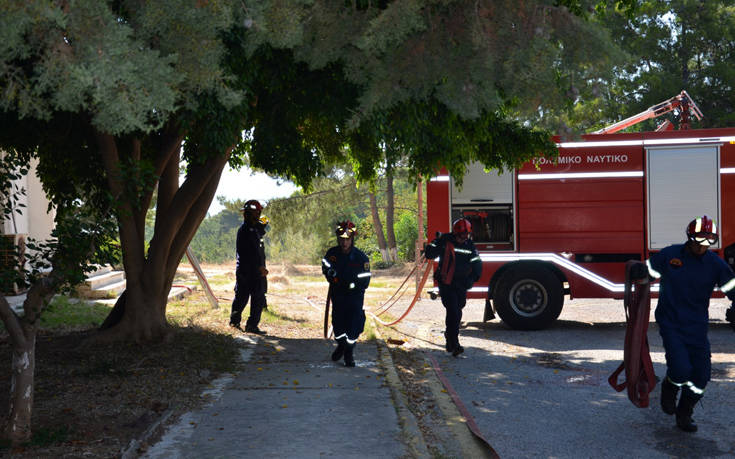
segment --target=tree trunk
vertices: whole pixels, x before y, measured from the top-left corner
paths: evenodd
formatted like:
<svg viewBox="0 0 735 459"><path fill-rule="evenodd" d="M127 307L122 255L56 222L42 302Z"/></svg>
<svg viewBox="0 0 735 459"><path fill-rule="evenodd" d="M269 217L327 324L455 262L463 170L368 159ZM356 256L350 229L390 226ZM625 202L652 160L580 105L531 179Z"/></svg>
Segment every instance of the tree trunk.
<svg viewBox="0 0 735 459"><path fill-rule="evenodd" d="M102 333L95 337L94 341L127 341L144 342L165 340L170 332L166 319L167 298L178 266L192 238L204 218L216 191L222 171L228 160L232 149L198 164L190 164L184 182L179 185L179 169L181 136L172 132L169 142L162 142L155 161L156 170L159 175L155 230L146 255L144 235L144 217L150 203L151 192L140 198L141 202L122 208L117 214L127 287L101 328ZM101 134L98 142L108 176L111 191L122 196L123 187L114 181L119 169L120 158L115 138Z"/></svg>
<svg viewBox="0 0 735 459"><path fill-rule="evenodd" d="M147 342L165 341L169 336L170 331L167 324L165 313L167 298L161 298L154 295L148 296L145 289L137 282L128 281L125 290L100 328L104 332L91 340L98 342L131 341L140 343ZM158 285L162 280L153 278L150 283L153 286Z"/></svg>
<svg viewBox="0 0 735 459"><path fill-rule="evenodd" d="M29 442L32 436L31 423L34 395L35 351L37 327L43 307L49 301L59 282L54 270L49 275L36 282L28 291L24 305L24 313L22 317L17 315L11 308L4 296L0 295L0 316L8 334L12 355L11 367L10 390L7 421L3 431L3 437L10 441L13 446Z"/></svg>
<svg viewBox="0 0 735 459"><path fill-rule="evenodd" d="M12 358L8 418L4 434L13 446L29 442L32 436L31 419L33 406L34 388L35 358L36 330L35 326L27 326L23 328L25 339L20 343L12 343Z"/></svg>
<svg viewBox="0 0 735 459"><path fill-rule="evenodd" d="M374 227L381 256L384 262L391 262L387 247L387 246L383 231L382 225L378 211L377 202L375 194L371 192L368 192L372 217Z"/></svg>
<svg viewBox="0 0 735 459"><path fill-rule="evenodd" d="M386 226L387 246L391 262L397 262L397 247L394 226L394 204L393 169L391 164L388 164L386 171Z"/></svg>

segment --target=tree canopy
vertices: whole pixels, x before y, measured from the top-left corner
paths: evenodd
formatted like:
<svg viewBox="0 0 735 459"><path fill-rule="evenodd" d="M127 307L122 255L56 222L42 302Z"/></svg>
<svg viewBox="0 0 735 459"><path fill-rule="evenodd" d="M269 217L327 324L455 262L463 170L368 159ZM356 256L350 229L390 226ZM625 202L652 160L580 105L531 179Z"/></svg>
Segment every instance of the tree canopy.
<svg viewBox="0 0 735 459"><path fill-rule="evenodd" d="M0 6L0 148L15 154L35 155L39 162L39 175L53 203L65 209L59 215L73 216L77 205L96 212L94 221L105 222L111 217L116 221L128 287L103 325L105 339L154 340L167 336L166 301L177 266L211 203L224 165L247 164L307 188L334 165L351 161L358 181L371 180L386 151L400 151L414 176L434 174L443 164L460 180L466 164L477 159L490 168L509 168L540 154L555 154L549 133L518 121L520 116L547 111L560 104L566 104L608 64L612 46L608 36L586 18L596 2L585 0L404 0L400 1L254 0L191 1L81 0L40 1L4 0ZM156 191L154 232L148 245L145 239L146 214ZM4 321L12 315L5 301L0 303ZM182 160L187 165L183 182L178 175ZM21 397L28 384L15 388Z"/></svg>
<svg viewBox="0 0 735 459"><path fill-rule="evenodd" d="M731 83L735 80L735 7L730 1L712 1L675 0L667 2L644 2L636 16L631 18L611 13L606 20L620 46L636 57L622 67L615 89L621 105L621 112L634 114L677 94L683 89L688 91L705 115L698 127L722 127L735 124L735 97Z"/></svg>
<svg viewBox="0 0 735 459"><path fill-rule="evenodd" d="M521 123L517 117L567 100L571 75L580 68L590 73L606 65L610 48L608 37L583 17L595 3L582 1L421 0L336 3L320 0L156 2L79 0L56 3L10 0L0 4L0 117L0 147L31 152L39 158L41 177L52 197L83 176L107 194L117 221L128 288L103 327L119 331L112 337L157 338L165 327L165 300L177 265L205 215L225 163L244 164L293 181L306 188L334 165L351 161L358 181L371 180L386 151L400 151L413 176L434 174L442 164L460 180L466 163L477 159L492 168L509 168L540 154L555 154L549 133ZM157 186L156 219L150 245L145 243L145 216ZM186 162L185 180L179 184L179 163Z"/></svg>
<svg viewBox="0 0 735 459"><path fill-rule="evenodd" d="M735 72L735 8L729 1L670 0L665 2L641 1L633 15L612 7L601 8L595 19L601 27L608 29L615 43L625 54L625 58L616 62L610 73L588 87L594 90L580 93L573 110L540 120L541 124L562 134L572 126L578 131L597 129L641 112L686 90L704 114L704 118L692 125L702 128L732 126L735 122L735 101L732 89ZM630 130L653 130L663 119L644 121Z"/></svg>

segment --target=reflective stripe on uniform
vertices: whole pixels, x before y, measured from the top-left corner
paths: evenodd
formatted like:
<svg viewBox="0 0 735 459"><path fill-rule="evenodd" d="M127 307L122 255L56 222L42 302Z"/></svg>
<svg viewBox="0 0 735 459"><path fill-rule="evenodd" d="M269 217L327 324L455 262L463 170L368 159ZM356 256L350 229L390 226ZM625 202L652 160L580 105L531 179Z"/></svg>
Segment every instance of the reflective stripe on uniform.
<svg viewBox="0 0 735 459"><path fill-rule="evenodd" d="M458 253L472 254L473 252L473 251L465 249L455 248L454 251Z"/></svg>
<svg viewBox="0 0 735 459"><path fill-rule="evenodd" d="M329 268L331 267L331 265L326 259L322 259L322 264Z"/></svg>
<svg viewBox="0 0 735 459"><path fill-rule="evenodd" d="M735 278L733 278L722 286L721 285L720 290L724 293L725 293L735 288Z"/></svg>
<svg viewBox="0 0 735 459"><path fill-rule="evenodd" d="M648 268L648 270L651 276L655 278L661 278L661 274L655 270L653 268L651 264L650 260L649 258L646 262L646 264Z"/></svg>
<svg viewBox="0 0 735 459"><path fill-rule="evenodd" d="M335 336L334 340L338 340L342 338L346 338L347 336L346 332L339 335L340 336Z"/></svg>
<svg viewBox="0 0 735 459"><path fill-rule="evenodd" d="M667 376L668 381L672 384L679 387L687 387L694 393L698 395L700 395L704 393L705 389L698 388L698 387L694 385L691 381L687 381L682 383L678 383L672 380Z"/></svg>
<svg viewBox="0 0 735 459"><path fill-rule="evenodd" d="M687 382L687 384L690 390L694 393L698 395L700 395L704 393L704 389L701 389L697 387L692 383L691 382Z"/></svg>
<svg viewBox="0 0 735 459"><path fill-rule="evenodd" d="M470 262L481 261L481 259L479 255L475 257L471 259L470 258Z"/></svg>
<svg viewBox="0 0 735 459"><path fill-rule="evenodd" d="M371 277L371 273L369 272L364 272L359 274L358 273L357 278Z"/></svg>

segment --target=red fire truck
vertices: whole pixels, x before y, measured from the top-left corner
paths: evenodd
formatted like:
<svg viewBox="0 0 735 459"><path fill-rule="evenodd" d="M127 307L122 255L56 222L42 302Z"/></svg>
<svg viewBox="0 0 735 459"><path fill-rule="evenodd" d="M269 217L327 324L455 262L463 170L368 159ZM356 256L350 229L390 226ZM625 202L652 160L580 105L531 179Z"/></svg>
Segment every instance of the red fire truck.
<svg viewBox="0 0 735 459"><path fill-rule="evenodd" d="M485 171L480 163L471 164L460 189L444 170L427 183L428 234L450 231L452 221L463 216L472 223L472 236L483 261L483 276L468 293L468 298L486 298L485 320L494 319L496 312L509 327L528 330L545 328L560 315L566 293L571 298L622 298L624 290L624 265L627 260L645 261L650 253L671 244L685 242L685 226L696 216L707 215L715 219L720 229L720 241L713 249L731 265L735 265L735 200L725 198L735 194L735 128L619 133L607 128L572 142L558 142L558 160L537 159L512 172ZM616 124L626 127L634 123L631 118ZM652 118L648 110L636 117Z"/></svg>

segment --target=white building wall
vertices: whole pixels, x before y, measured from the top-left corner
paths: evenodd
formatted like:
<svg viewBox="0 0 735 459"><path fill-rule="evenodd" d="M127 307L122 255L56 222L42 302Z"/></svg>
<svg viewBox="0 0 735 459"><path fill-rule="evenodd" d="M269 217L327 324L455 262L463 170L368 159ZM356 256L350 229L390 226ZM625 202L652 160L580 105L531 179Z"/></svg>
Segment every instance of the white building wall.
<svg viewBox="0 0 735 459"><path fill-rule="evenodd" d="M55 214L54 210L47 211L49 202L36 174L37 159L33 159L27 175L17 180L15 184L20 188L25 189L25 195L21 196L15 207L21 210L20 214L14 212L12 217L4 219L1 223L2 234L22 234L39 241L48 239L54 226L54 220ZM25 207L17 206L22 203Z"/></svg>
<svg viewBox="0 0 735 459"><path fill-rule="evenodd" d="M38 240L45 240L50 238L54 225L55 209L48 210L49 201L42 187L41 182L36 173L37 160L34 159L31 164L31 168L27 177L27 189L28 207L26 208L28 216L28 237Z"/></svg>

